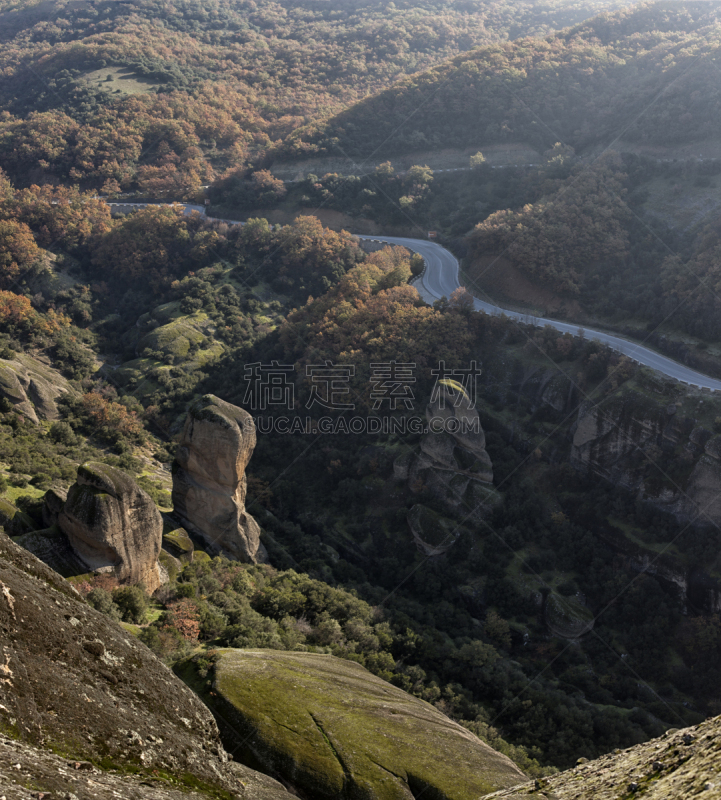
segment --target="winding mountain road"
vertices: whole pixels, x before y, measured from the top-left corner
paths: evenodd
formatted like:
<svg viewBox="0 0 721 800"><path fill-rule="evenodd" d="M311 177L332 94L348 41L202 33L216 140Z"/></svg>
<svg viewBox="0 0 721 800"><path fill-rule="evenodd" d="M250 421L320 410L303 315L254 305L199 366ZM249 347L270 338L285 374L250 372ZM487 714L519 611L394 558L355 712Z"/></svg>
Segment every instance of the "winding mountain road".
<svg viewBox="0 0 721 800"><path fill-rule="evenodd" d="M596 340L639 363L649 367L685 384L721 392L721 381L698 372L633 341L581 326L507 310L474 297L474 309L493 315L500 315L539 327L550 326L562 333L569 333L577 337L581 332L588 340ZM461 285L459 279L459 263L453 254L435 242L399 237L373 236L356 236L358 238L402 246L421 255L427 264L424 273L412 283L426 302L432 303L444 296L449 298L451 293Z"/></svg>
<svg viewBox="0 0 721 800"><path fill-rule="evenodd" d="M645 366L687 385L721 392L721 380L715 379L698 372L631 340L581 326L504 309L474 297L474 309L493 315L502 315L520 322L541 327L550 326L562 333L569 333L575 336L581 335L590 340L595 340ZM461 285L459 279L459 262L452 253L436 243L430 241L408 238L377 235L356 235L356 238L402 246L423 256L426 266L423 274L414 280L413 284L425 301L431 303L443 297L448 297ZM197 212L207 217L204 207L179 203L173 205L183 206L185 215ZM107 205L131 209L153 205L146 203L111 203ZM207 219L234 224L232 220L218 220L208 215Z"/></svg>

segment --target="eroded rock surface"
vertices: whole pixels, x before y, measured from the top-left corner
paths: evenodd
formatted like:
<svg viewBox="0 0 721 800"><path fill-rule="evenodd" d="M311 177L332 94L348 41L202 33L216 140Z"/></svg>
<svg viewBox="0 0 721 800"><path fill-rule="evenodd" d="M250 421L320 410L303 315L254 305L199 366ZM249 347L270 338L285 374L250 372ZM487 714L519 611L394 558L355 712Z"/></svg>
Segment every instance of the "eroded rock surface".
<svg viewBox="0 0 721 800"><path fill-rule="evenodd" d="M55 525L67 499L67 491L60 489L51 488L45 494L43 498L43 505L42 510L43 522L48 529Z"/></svg>
<svg viewBox="0 0 721 800"><path fill-rule="evenodd" d="M410 510L407 516L407 521L417 547L425 555L431 557L441 555L451 548L456 541L460 530L458 523L443 517L432 510L421 504L416 504Z"/></svg>
<svg viewBox="0 0 721 800"><path fill-rule="evenodd" d="M265 552L260 541L260 529L256 521L245 509L247 482L245 471L256 443L256 436L252 418L247 412L212 395L206 395L195 403L189 411L180 440L173 469L173 502L175 513L187 530L201 536L211 550L245 562L253 562L265 559Z"/></svg>
<svg viewBox="0 0 721 800"><path fill-rule="evenodd" d="M150 594L161 585L163 576L158 566L162 537L162 518L154 502L127 474L116 468L102 463L89 462L79 468L76 483L71 486L65 503L57 519L58 525L68 539L74 551L91 570L110 573L121 583L135 584L143 583Z"/></svg>
<svg viewBox="0 0 721 800"><path fill-rule="evenodd" d="M664 407L650 403L644 398L629 392L598 404L585 403L581 406L574 432L571 461L577 468L590 471L637 494L639 499L670 513L681 523L695 522L700 525L717 525L721 520L721 437L715 436L694 418L679 414L675 405ZM682 477L672 467L683 464Z"/></svg>
<svg viewBox="0 0 721 800"><path fill-rule="evenodd" d="M16 410L35 423L41 418L53 420L58 418L57 398L71 389L66 379L50 367L37 360L24 354L18 354L16 358L9 360L0 359L0 395L12 404Z"/></svg>
<svg viewBox="0 0 721 800"><path fill-rule="evenodd" d="M623 798L642 798L646 800L690 800L697 797L707 800L719 800L721 796L721 772L719 758L721 746L721 717L717 717L694 727L668 733L658 739L607 755L546 779L540 780L488 795L486 799L521 800L527 798L554 798L558 800L619 800Z"/></svg>
<svg viewBox="0 0 721 800"><path fill-rule="evenodd" d="M320 800L340 800L363 797L367 800L409 800L420 796L444 800L468 800L522 780L524 775L507 757L500 754L429 704L410 695L375 676L356 663L323 654L229 649L220 651L207 701L216 713L226 747L237 747L238 756L248 763L255 763L305 796ZM186 678L193 679L193 661L182 662L177 668Z"/></svg>
<svg viewBox="0 0 721 800"><path fill-rule="evenodd" d="M428 489L451 509L461 508L468 511L494 506L498 498L492 487L493 475L491 460L485 448L485 435L481 426L477 410L472 407L467 396L448 387L441 387L426 408L426 419L430 427L429 432L422 438L419 450L402 454L393 465L396 479L407 480L412 491Z"/></svg>
<svg viewBox="0 0 721 800"><path fill-rule="evenodd" d="M198 796L209 796L201 790L212 787L240 800L281 800L289 796L277 782L231 761L223 748L212 715L196 695L172 674L148 649L109 618L89 607L66 581L39 560L0 533L0 729L24 746L0 738L0 792L14 798L38 798L38 791L55 792L51 797L70 797L70 791L81 800L114 797L174 800L180 795L170 788L194 788ZM139 773L138 778L122 776L132 769ZM33 794L23 793L23 788L33 787ZM120 774L103 772L114 767ZM50 752L66 754L62 760Z"/></svg>

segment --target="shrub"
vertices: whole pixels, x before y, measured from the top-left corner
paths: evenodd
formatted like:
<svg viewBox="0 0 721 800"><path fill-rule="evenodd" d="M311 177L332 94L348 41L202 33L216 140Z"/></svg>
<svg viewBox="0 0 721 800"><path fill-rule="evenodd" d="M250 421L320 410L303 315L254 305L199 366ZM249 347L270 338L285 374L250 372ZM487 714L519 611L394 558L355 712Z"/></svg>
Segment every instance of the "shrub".
<svg viewBox="0 0 721 800"><path fill-rule="evenodd" d="M70 425L64 421L60 421L52 424L49 431L49 436L53 442L67 446L72 446L78 443L78 439Z"/></svg>
<svg viewBox="0 0 721 800"><path fill-rule="evenodd" d="M93 588L86 596L87 602L96 610L117 620L121 619L121 612L119 607L113 600L111 593L101 588Z"/></svg>
<svg viewBox="0 0 721 800"><path fill-rule="evenodd" d="M178 598L192 598L196 596L196 586L192 583L179 583L176 588L175 593Z"/></svg>
<svg viewBox="0 0 721 800"><path fill-rule="evenodd" d="M222 634L227 625L228 621L225 615L212 606L207 605L200 608L200 639L208 641L216 638Z"/></svg>
<svg viewBox="0 0 721 800"><path fill-rule="evenodd" d="M188 648L181 634L175 628L169 627L159 628L153 625L140 632L139 639L157 656L164 659L175 660L183 655Z"/></svg>
<svg viewBox="0 0 721 800"><path fill-rule="evenodd" d="M118 607L123 621L138 624L142 624L146 622L149 603L148 597L143 589L139 586L123 586L113 591L112 595L112 599Z"/></svg>

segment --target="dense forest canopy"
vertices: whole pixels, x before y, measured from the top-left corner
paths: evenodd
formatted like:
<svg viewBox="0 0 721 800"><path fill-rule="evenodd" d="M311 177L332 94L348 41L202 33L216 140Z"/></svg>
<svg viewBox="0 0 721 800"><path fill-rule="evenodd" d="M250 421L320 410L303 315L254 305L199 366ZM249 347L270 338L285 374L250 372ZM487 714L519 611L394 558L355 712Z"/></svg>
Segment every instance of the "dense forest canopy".
<svg viewBox="0 0 721 800"><path fill-rule="evenodd" d="M402 78L470 48L503 38L542 33L587 17L596 10L620 7L619 0L524 2L466 0L455 2L393 3L259 2L252 0L198 2L181 0L170 5L151 0L120 2L18 4L4 1L0 6L0 74L0 164L18 179L79 181L108 192L135 187L150 196L192 198L219 172L255 163L297 127L325 117Z"/></svg>
<svg viewBox="0 0 721 800"><path fill-rule="evenodd" d="M719 47L719 3L695 2L680 4L643 4L612 14L605 14L548 37L489 44L406 80L318 125L296 131L288 140L289 153L322 152L359 158L447 147L467 147L522 141L543 151L559 140L579 151L608 146L619 140L646 145L677 145L714 138L720 124L719 64L715 61Z"/></svg>

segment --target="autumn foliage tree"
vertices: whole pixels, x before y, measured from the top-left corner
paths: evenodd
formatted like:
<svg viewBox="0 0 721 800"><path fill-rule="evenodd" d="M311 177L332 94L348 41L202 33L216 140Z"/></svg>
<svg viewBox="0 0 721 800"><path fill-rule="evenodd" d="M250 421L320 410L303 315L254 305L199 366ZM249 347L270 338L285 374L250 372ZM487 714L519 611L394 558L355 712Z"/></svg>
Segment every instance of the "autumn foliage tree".
<svg viewBox="0 0 721 800"><path fill-rule="evenodd" d="M14 221L32 230L36 243L43 248L59 247L71 251L80 246L87 244L92 236L102 235L110 230L110 207L90 193L81 192L77 187L55 186L46 184L42 186L33 185L26 189L19 190L6 199L0 206L0 218Z"/></svg>
<svg viewBox="0 0 721 800"><path fill-rule="evenodd" d="M315 216L300 216L290 225L284 226L274 238L273 262L277 276L276 281L279 287L305 300L308 295L322 294L338 281L348 270L364 257L354 237L344 231L339 233L325 228Z"/></svg>
<svg viewBox="0 0 721 800"><path fill-rule="evenodd" d="M9 287L20 277L40 261L42 252L37 245L31 229L25 223L12 220L0 220L0 286Z"/></svg>
<svg viewBox="0 0 721 800"><path fill-rule="evenodd" d="M103 278L142 283L155 287L164 285L187 270L188 253L191 240L190 223L183 215L182 209L165 206L149 206L125 217L98 241L93 253L92 260L97 271Z"/></svg>
<svg viewBox="0 0 721 800"><path fill-rule="evenodd" d="M429 367L442 359L449 365L460 365L467 354L471 336L468 323L462 314L441 312L426 305L413 287L407 284L411 274L408 251L400 247L389 247L369 255L366 261L350 269L330 291L290 314L281 328L280 340L286 362L317 363L325 359L337 364L356 364L355 387L359 395L368 377L369 364L375 362L415 363L419 369Z"/></svg>
<svg viewBox="0 0 721 800"><path fill-rule="evenodd" d="M184 598L168 604L168 625L173 627L180 633L184 640L192 642L197 642L200 632L200 618L197 604L190 599Z"/></svg>
<svg viewBox="0 0 721 800"><path fill-rule="evenodd" d="M629 213L622 198L624 194L622 164L617 154L608 154L591 169L579 167L556 191L535 203L528 204L518 211L504 210L492 214L475 228L469 240L475 255L502 255L526 274L562 292L579 294L583 271L605 259L623 258L628 246L628 235L624 225Z"/></svg>
<svg viewBox="0 0 721 800"><path fill-rule="evenodd" d="M0 327L4 332L21 335L35 334L48 335L55 334L63 328L68 326L70 321L67 317L52 310L43 315L36 311L27 297L5 290L0 290Z"/></svg>
<svg viewBox="0 0 721 800"><path fill-rule="evenodd" d="M95 392L91 392L84 395L82 399L82 407L85 413L94 424L100 434L107 436L119 435L124 438L138 439L143 431L143 425L134 411L130 411L123 405L110 400Z"/></svg>

